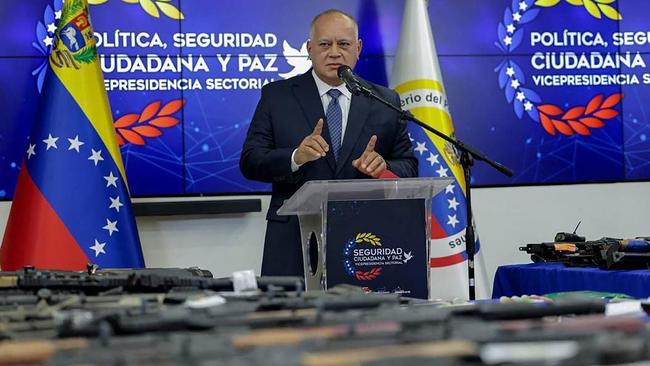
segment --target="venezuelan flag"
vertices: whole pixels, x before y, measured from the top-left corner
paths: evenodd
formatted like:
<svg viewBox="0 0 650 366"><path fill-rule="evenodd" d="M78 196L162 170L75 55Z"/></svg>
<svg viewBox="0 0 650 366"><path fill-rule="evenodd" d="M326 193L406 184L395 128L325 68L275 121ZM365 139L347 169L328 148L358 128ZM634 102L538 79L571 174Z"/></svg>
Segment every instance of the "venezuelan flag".
<svg viewBox="0 0 650 366"><path fill-rule="evenodd" d="M90 262L105 268L128 267L144 267L144 262L132 209L123 165L113 126L111 112L106 94L88 11L87 0L66 0L63 6L53 49L49 59L51 68L45 80L36 118L29 139L0 253L0 265L3 270L15 270L27 265L51 269L82 270Z"/></svg>
<svg viewBox="0 0 650 366"><path fill-rule="evenodd" d="M453 182L432 199L430 260L431 290L432 297L449 299L454 298L467 298L467 254L465 250L465 241L467 205L464 173L458 157L451 144L414 124L409 124L409 133L413 142L415 154L419 161L419 171L421 176L454 178ZM400 96L402 108L410 111L415 117L449 136L454 136L454 130L443 83L428 14L426 0L406 0L398 48L390 84ZM476 246L477 253L480 247L477 239Z"/></svg>

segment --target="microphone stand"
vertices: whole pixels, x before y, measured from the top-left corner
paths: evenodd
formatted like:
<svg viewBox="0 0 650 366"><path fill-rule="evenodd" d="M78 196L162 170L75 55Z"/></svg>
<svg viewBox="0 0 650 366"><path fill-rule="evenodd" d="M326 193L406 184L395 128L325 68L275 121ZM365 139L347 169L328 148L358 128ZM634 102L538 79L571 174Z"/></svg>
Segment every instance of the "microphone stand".
<svg viewBox="0 0 650 366"><path fill-rule="evenodd" d="M470 300L475 300L475 267L474 263L475 249L475 234L473 226L473 216L471 202L471 192L470 188L471 168L476 160L483 161L506 176L511 177L513 174L511 170L496 161L489 159L486 155L470 146L455 138L450 137L421 121L408 111L403 110L399 107L395 106L381 97L377 95L368 88L357 82L345 82L351 93L357 95L362 94L369 98L373 99L396 111L400 114L400 119L407 121L411 121L439 137L452 144L456 150L460 152L460 163L463 168L466 191L466 248L468 268L468 288Z"/></svg>

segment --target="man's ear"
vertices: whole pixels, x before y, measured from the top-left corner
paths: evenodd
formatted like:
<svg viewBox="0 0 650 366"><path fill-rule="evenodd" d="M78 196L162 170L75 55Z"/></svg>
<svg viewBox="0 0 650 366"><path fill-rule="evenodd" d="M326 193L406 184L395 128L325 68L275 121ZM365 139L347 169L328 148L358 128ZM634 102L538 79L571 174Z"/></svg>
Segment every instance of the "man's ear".
<svg viewBox="0 0 650 366"><path fill-rule="evenodd" d="M309 56L311 59L312 44L311 39L308 39L307 41L307 45L306 45Z"/></svg>
<svg viewBox="0 0 650 366"><path fill-rule="evenodd" d="M362 48L362 41L360 38L358 41L358 46L357 59L361 58L360 57L361 52Z"/></svg>

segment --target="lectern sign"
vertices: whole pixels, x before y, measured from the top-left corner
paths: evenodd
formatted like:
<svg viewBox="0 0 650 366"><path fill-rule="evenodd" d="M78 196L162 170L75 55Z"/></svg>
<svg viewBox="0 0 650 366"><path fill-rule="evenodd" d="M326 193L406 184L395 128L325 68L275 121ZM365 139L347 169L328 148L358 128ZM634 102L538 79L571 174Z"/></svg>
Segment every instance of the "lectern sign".
<svg viewBox="0 0 650 366"><path fill-rule="evenodd" d="M388 266L395 265L399 266L407 264L413 257L412 250L407 252L402 247L392 248L381 242L382 239L371 233L358 233L347 242L343 250L345 258L343 262L344 267L349 275L360 281L369 280L373 280L380 276L383 267Z"/></svg>
<svg viewBox="0 0 650 366"><path fill-rule="evenodd" d="M411 297L427 298L428 294L426 278L427 264L426 239L424 227L426 222L423 200L406 200L329 201L327 221L328 222L326 256L327 260L327 286L331 287L342 283L357 285L374 292L386 292L399 293Z"/></svg>

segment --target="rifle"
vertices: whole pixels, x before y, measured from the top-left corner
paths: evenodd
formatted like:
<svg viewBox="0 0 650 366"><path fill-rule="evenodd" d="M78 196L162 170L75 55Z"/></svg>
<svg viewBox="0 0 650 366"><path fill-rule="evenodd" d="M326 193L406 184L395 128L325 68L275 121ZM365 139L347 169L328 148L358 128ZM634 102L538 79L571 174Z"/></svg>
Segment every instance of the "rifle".
<svg viewBox="0 0 650 366"><path fill-rule="evenodd" d="M536 263L545 262L557 262L576 267L587 266L597 266L602 269L641 269L650 268L650 238L640 237L633 239L625 239L606 237L597 240L589 241L582 237L569 233L557 233L554 242L527 244L518 249L531 255L531 260Z"/></svg>
<svg viewBox="0 0 650 366"><path fill-rule="evenodd" d="M0 272L0 291L7 289L17 289L27 291L36 291L44 288L59 291L67 291L92 295L96 295L108 291L115 291L129 293L167 292L173 289L191 289L221 291L234 291L232 278L213 278L209 271L196 268L132 269L98 269L93 265L89 265L87 271L66 271L40 270L28 266L19 271L11 272ZM262 291L276 290L299 291L304 290L304 279L297 277L257 277L258 288Z"/></svg>

